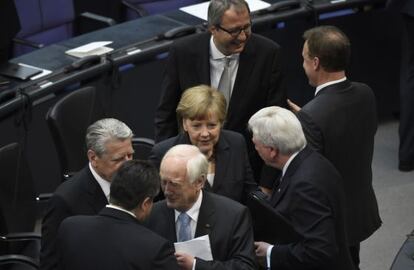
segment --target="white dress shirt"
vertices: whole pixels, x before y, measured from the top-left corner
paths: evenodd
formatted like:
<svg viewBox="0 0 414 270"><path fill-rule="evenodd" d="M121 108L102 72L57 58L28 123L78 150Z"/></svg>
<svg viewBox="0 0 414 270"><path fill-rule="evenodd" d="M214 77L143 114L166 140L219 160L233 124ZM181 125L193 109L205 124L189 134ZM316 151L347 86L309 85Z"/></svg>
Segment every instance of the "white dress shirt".
<svg viewBox="0 0 414 270"><path fill-rule="evenodd" d="M344 77L338 80L330 81L321 85L317 86L315 92L315 97L319 91L324 88L330 85L331 85L345 81L348 78Z"/></svg>

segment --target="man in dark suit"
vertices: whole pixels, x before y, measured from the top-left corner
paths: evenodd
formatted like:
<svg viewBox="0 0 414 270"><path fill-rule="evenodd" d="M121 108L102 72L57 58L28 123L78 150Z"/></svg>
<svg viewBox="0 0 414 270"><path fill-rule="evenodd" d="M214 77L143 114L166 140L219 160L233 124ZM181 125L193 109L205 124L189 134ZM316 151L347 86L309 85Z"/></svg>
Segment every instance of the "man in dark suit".
<svg viewBox="0 0 414 270"><path fill-rule="evenodd" d="M306 269L331 270L349 270L354 268L347 246L346 234L344 224L343 199L343 192L340 185L341 177L329 161L306 145L306 140L300 123L293 113L280 107L273 106L260 110L249 119L249 126L253 133L253 141L258 152L266 164L282 170L282 178L276 182L270 201L271 206L284 217L293 227L299 236L299 239L293 239L284 243L274 243L256 242L256 255L266 261L266 266L271 269L296 270Z"/></svg>
<svg viewBox="0 0 414 270"><path fill-rule="evenodd" d="M20 23L18 15L16 9L15 5L14 0L0 0L0 34L0 64L7 61L10 58L12 50L12 41L15 36L20 30Z"/></svg>
<svg viewBox="0 0 414 270"><path fill-rule="evenodd" d="M174 254L174 250L171 243L146 228L141 224L148 216L151 211L154 196L158 193L160 180L157 169L145 161L130 160L124 163L119 169L113 178L110 190L110 204L103 208L97 216L73 216L63 220L58 233L57 243L59 255L58 269L65 270L91 269L109 270L118 269L129 270L152 269L150 270L163 269L168 270L179 269Z"/></svg>
<svg viewBox="0 0 414 270"><path fill-rule="evenodd" d="M209 3L208 18L209 32L190 36L175 43L171 47L162 87L162 91L155 118L155 140L158 142L178 134L178 129L175 111L181 95L183 91L190 87L202 84L209 85L223 92L227 92L228 112L224 128L242 133L249 143L249 135L246 127L249 117L262 107L273 105L280 105L285 104L285 93L281 88L281 70L280 49L279 45L268 39L251 33L251 22L248 4L243 0L214 0ZM248 146L251 163L256 178L259 178L262 163L253 148L251 142ZM230 89L225 89L222 77L227 59L229 61Z"/></svg>
<svg viewBox="0 0 414 270"><path fill-rule="evenodd" d="M387 5L391 8L400 11L402 16L403 22L402 42L401 61L400 84L400 115L399 136L400 140L399 149L399 165L398 167L400 171L410 171L414 170L414 108L414 36L414 1L406 0L388 0Z"/></svg>
<svg viewBox="0 0 414 270"><path fill-rule="evenodd" d="M134 151L132 147L131 141L133 134L130 128L124 123L116 119L109 118L99 120L87 128L86 139L87 155L90 163L80 171L58 187L49 203L48 209L43 220L42 227L42 240L40 262L42 270L55 269L57 264L56 243L57 231L61 222L67 217L75 215L96 215L108 203L110 184L113 175L120 166L127 160L131 160Z"/></svg>
<svg viewBox="0 0 414 270"><path fill-rule="evenodd" d="M376 197L372 185L372 171L371 166L373 154L374 138L377 127L377 115L375 97L372 91L367 85L349 81L345 75L345 69L350 59L350 42L344 33L334 26L321 26L306 31L304 35L305 42L303 49L303 67L311 85L316 87L315 98L308 103L301 109L294 104L290 103L302 124L307 140L311 146L327 158L336 168L342 176L346 202L345 206L347 223L346 225L351 255L357 267L359 264L359 256L360 242L366 239L379 228L381 224Z"/></svg>
<svg viewBox="0 0 414 270"><path fill-rule="evenodd" d="M160 166L161 186L166 198L165 200L155 204L147 225L150 229L173 242L182 241L205 235L209 236L212 256L213 260L208 261L177 250L176 255L179 266L184 270L218 269L255 269L252 225L250 215L247 208L231 199L202 190L205 181L208 168L208 161L195 145L176 145L165 154Z"/></svg>

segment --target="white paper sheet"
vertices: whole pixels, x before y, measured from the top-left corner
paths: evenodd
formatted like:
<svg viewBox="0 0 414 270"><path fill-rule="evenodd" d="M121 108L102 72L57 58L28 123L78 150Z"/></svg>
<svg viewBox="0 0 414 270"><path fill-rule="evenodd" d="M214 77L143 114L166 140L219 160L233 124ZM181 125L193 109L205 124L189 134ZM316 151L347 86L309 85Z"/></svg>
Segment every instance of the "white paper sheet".
<svg viewBox="0 0 414 270"><path fill-rule="evenodd" d="M208 6L210 2L205 2L198 4L180 8L180 10L207 21L207 16ZM259 0L246 0L249 6L251 12L266 8L270 6L270 4L266 2Z"/></svg>
<svg viewBox="0 0 414 270"><path fill-rule="evenodd" d="M51 73L53 71L45 69L44 69L37 67L22 63L18 63L18 65L23 66L29 67L41 70L42 72L34 76L30 77L30 80L35 80L42 77L47 75Z"/></svg>
<svg viewBox="0 0 414 270"><path fill-rule="evenodd" d="M189 254L192 256L197 257L204 260L209 261L213 260L212 254L211 251L211 247L209 238L208 234L188 241L182 242L178 242L174 243L175 249L175 251L177 251Z"/></svg>
<svg viewBox="0 0 414 270"><path fill-rule="evenodd" d="M106 47L104 46L112 43L112 41L100 41L98 42L92 42L82 46L66 51L65 53L69 55L81 58L86 56L93 55L100 55L104 54L113 50L112 48Z"/></svg>

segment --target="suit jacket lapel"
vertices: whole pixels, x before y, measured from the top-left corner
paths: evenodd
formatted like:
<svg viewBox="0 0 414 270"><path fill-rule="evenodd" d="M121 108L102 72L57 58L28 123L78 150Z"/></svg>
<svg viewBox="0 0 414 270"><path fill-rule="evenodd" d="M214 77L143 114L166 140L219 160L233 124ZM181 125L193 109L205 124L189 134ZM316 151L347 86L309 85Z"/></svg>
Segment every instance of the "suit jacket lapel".
<svg viewBox="0 0 414 270"><path fill-rule="evenodd" d="M96 212L97 214L108 202L108 201L104 194L102 189L99 184L93 176L88 166L85 171L87 181L84 181L84 183L83 187L88 195L89 196L89 200L88 201L90 205Z"/></svg>
<svg viewBox="0 0 414 270"><path fill-rule="evenodd" d="M291 178L294 174L302 162L302 160L306 158L311 152L310 148L307 146L302 150L298 153L298 154L291 162L284 176L282 177L281 182L277 190L273 190L272 196L270 202L274 208L283 197L286 192L287 189L291 182Z"/></svg>
<svg viewBox="0 0 414 270"><path fill-rule="evenodd" d="M219 189L222 183L220 180L225 180L226 172L228 167L230 151L229 152L230 147L227 141L225 140L223 136L220 136L219 140L215 148L216 162L215 175L212 190L215 192Z"/></svg>
<svg viewBox="0 0 414 270"><path fill-rule="evenodd" d="M250 41L246 45L246 46L242 53L240 53L239 60L239 65L234 85L232 95L230 101L228 111L231 115L231 112L232 103L242 100L245 92L245 90L248 84L249 75L254 67L255 62L254 59L256 59L255 55L256 55L254 43ZM230 119L230 114L227 118Z"/></svg>
<svg viewBox="0 0 414 270"><path fill-rule="evenodd" d="M211 34L206 33L201 40L199 44L194 44L194 50L193 59L198 62L196 62L196 70L200 83L203 84L209 85L211 84L210 75L210 51L209 53L210 47L209 48Z"/></svg>
<svg viewBox="0 0 414 270"><path fill-rule="evenodd" d="M210 197L208 192L203 192L203 197L202 202L200 208L197 224L195 235L195 237L204 236L202 235L210 234L211 231L214 226L215 221L214 216L215 210L211 201L212 198Z"/></svg>

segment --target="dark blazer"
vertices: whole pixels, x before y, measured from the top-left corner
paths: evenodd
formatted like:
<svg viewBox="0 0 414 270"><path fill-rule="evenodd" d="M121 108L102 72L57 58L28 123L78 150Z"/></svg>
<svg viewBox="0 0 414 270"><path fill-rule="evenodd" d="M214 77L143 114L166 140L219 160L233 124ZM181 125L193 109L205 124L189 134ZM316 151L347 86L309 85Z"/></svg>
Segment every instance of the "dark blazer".
<svg viewBox="0 0 414 270"><path fill-rule="evenodd" d="M116 209L109 208L105 208L96 216L76 216L70 217L64 220L61 225L58 234L57 244L59 252L59 260L58 265L60 270L77 270L81 269L86 270L90 269L111 270L115 269L132 270L172 270L179 269L174 254L174 249L171 243L146 228L142 225L133 217L129 214Z"/></svg>
<svg viewBox="0 0 414 270"><path fill-rule="evenodd" d="M255 269L254 245L252 225L250 215L247 208L240 204L234 201L222 196L207 192L203 192L203 197L201 205L195 234L195 238L201 236L208 234L210 239L213 261L206 261L196 258L196 270L242 270ZM177 242L176 235L174 209L168 208L165 201L156 202L146 225L155 232L173 242Z"/></svg>
<svg viewBox="0 0 414 270"><path fill-rule="evenodd" d="M346 202L345 207L346 211L347 231L350 245L355 245L367 238L381 226L377 202L372 185L372 171L371 166L373 154L374 138L377 127L377 115L375 97L368 85L346 81L326 87L319 92L316 97L304 106L298 114L298 118L301 122L309 144L327 158L336 168L342 176Z"/></svg>
<svg viewBox="0 0 414 270"><path fill-rule="evenodd" d="M284 216L293 226L302 239L288 244L281 244L275 243L271 253L271 269L285 270L289 269L296 270L306 269L347 270L354 269L348 249L344 224L343 192L340 186L340 176L335 168L323 156L306 146L291 162L280 184L273 193L270 202L274 209Z"/></svg>
<svg viewBox="0 0 414 270"><path fill-rule="evenodd" d="M390 9L391 8L401 11L401 12L410 16L414 17L414 1L410 0L389 0L387 1L387 5Z"/></svg>
<svg viewBox="0 0 414 270"><path fill-rule="evenodd" d="M42 240L40 261L42 270L55 269L57 264L56 241L57 232L61 222L67 217L77 215L96 215L108 202L100 186L93 176L88 165L71 178L59 186L50 200L49 205L42 224Z"/></svg>
<svg viewBox="0 0 414 270"><path fill-rule="evenodd" d="M242 133L247 138L246 126L250 117L260 109L267 106L285 104L286 97L285 92L281 90L280 84L281 78L280 73L281 65L279 45L268 39L258 35L252 34L239 58L239 66L228 110L228 114L224 128ZM183 91L193 86L201 84L210 85L209 43L211 35L207 33L201 33L178 41L171 46L162 86L162 91L155 118L155 140L158 142L174 136L178 134L178 129L175 111Z"/></svg>
<svg viewBox="0 0 414 270"><path fill-rule="evenodd" d="M220 136L215 148L215 156L216 162L214 182L212 188L206 180L205 189L230 198L239 202L242 202L245 194L250 191L257 189L257 184L254 180L248 157L244 137L238 133L226 130L221 130ZM182 133L174 137L166 140L155 145L152 150L149 160L151 162L158 168L163 157L168 150L174 146L180 144L191 144L190 140L187 133Z"/></svg>

